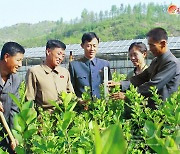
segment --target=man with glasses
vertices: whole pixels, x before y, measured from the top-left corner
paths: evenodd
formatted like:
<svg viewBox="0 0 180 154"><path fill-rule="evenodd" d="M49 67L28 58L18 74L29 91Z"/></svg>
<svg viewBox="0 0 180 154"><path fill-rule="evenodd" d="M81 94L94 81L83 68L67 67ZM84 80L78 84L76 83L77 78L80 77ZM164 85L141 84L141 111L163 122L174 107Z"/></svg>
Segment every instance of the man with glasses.
<svg viewBox="0 0 180 154"><path fill-rule="evenodd" d="M112 81L109 82L109 87L112 87L117 84L121 86L123 92L124 91L128 89L131 82L134 86L138 87L138 92L145 96L146 97L151 97L152 95L150 91L149 90L151 86L155 86L158 90L158 93L162 99L163 100L164 100L169 97L172 93L178 90L178 87L180 83L180 62L171 52L168 48L167 43L168 39L167 32L162 28L157 27L153 29L148 32L147 36L149 48L152 53L155 57L152 61L150 65L145 71L140 74L136 76L134 76L128 81L122 81L118 83L116 83ZM120 93L116 93L112 95L113 98L118 99L125 99L125 95L121 92ZM154 103L150 98L149 101L148 106L154 109L155 109L155 107Z"/></svg>

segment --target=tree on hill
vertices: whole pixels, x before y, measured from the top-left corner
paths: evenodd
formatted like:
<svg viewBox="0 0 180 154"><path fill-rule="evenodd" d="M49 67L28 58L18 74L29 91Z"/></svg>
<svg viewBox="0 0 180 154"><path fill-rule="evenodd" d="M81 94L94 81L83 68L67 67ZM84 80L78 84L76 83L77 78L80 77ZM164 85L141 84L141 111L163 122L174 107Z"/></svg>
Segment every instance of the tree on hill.
<svg viewBox="0 0 180 154"><path fill-rule="evenodd" d="M180 16L172 15L168 14L167 11L168 5L162 4L161 5L152 3L147 4L139 3L133 6L129 5L125 5L121 4L120 6L112 5L110 10L102 11L97 13L84 9L81 14L81 18L72 19L70 22L64 22L61 16L57 22L46 21L35 24L18 24L13 26L0 29L0 47L7 41L17 41L26 47L31 47L44 46L46 41L49 39L59 39L63 41L67 44L80 43L82 34L85 32L92 31L96 32L100 37L102 41L108 41L139 38L144 38L147 32L152 28L157 27L161 27L165 28L170 36L180 36Z"/></svg>

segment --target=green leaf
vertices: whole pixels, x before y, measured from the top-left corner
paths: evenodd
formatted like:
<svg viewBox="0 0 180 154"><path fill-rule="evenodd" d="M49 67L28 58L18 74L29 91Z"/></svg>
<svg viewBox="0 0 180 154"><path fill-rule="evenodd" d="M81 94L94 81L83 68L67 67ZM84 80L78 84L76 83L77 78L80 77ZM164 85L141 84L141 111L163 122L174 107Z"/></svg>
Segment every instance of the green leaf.
<svg viewBox="0 0 180 154"><path fill-rule="evenodd" d="M179 149L175 150L167 147L168 154L180 154L180 150Z"/></svg>
<svg viewBox="0 0 180 154"><path fill-rule="evenodd" d="M31 124L28 126L28 130L33 129L37 129L36 125L35 124Z"/></svg>
<svg viewBox="0 0 180 154"><path fill-rule="evenodd" d="M16 113L13 119L14 127L15 131L16 130L19 132L21 132L21 127L18 123L18 119L19 115L17 114Z"/></svg>
<svg viewBox="0 0 180 154"><path fill-rule="evenodd" d="M78 154L85 154L85 150L82 148L78 148Z"/></svg>
<svg viewBox="0 0 180 154"><path fill-rule="evenodd" d="M38 130L36 129L30 129L25 131L23 137L25 138L23 139L28 139L32 137L32 135Z"/></svg>
<svg viewBox="0 0 180 154"><path fill-rule="evenodd" d="M65 112L67 109L70 101L71 101L73 94L74 93L68 93L62 92L62 98L63 104L65 108Z"/></svg>
<svg viewBox="0 0 180 154"><path fill-rule="evenodd" d="M175 115L175 121L177 125L180 125L180 107L176 110Z"/></svg>
<svg viewBox="0 0 180 154"><path fill-rule="evenodd" d="M103 148L102 153L105 154L109 154L113 153L124 154L126 153L127 144L124 138L121 127L119 124L114 124L116 125L112 125L102 133L102 144Z"/></svg>
<svg viewBox="0 0 180 154"><path fill-rule="evenodd" d="M93 129L93 122L92 119L89 123L89 129Z"/></svg>
<svg viewBox="0 0 180 154"><path fill-rule="evenodd" d="M62 101L64 101L67 96L67 93L63 91L64 92L61 92L60 96L61 94Z"/></svg>
<svg viewBox="0 0 180 154"><path fill-rule="evenodd" d="M175 154L173 153L180 154L180 149L179 151L178 146L174 140L174 139L169 136L167 136L166 139L165 146L168 152L168 153L172 153Z"/></svg>
<svg viewBox="0 0 180 154"><path fill-rule="evenodd" d="M0 154L8 154L8 152L3 151L0 147Z"/></svg>
<svg viewBox="0 0 180 154"><path fill-rule="evenodd" d="M47 151L47 147L43 144L40 144L36 141L32 142L34 143L34 145L41 149L45 151Z"/></svg>
<svg viewBox="0 0 180 154"><path fill-rule="evenodd" d="M68 132L68 136L71 136L69 137L74 136L80 133L81 131L81 129L77 127L75 127L71 128Z"/></svg>
<svg viewBox="0 0 180 154"><path fill-rule="evenodd" d="M33 107L33 102L32 101L29 101L25 102L22 106L22 110L28 109Z"/></svg>
<svg viewBox="0 0 180 154"><path fill-rule="evenodd" d="M17 132L19 131L17 131L13 129L12 128L12 132L15 138L18 140L19 144L23 144L23 140L22 135Z"/></svg>
<svg viewBox="0 0 180 154"><path fill-rule="evenodd" d="M57 134L59 137L65 137L64 132L60 130L59 131Z"/></svg>
<svg viewBox="0 0 180 154"><path fill-rule="evenodd" d="M86 147L91 147L92 146L90 142L91 142L90 138L85 136L80 136L80 141L81 145L85 146Z"/></svg>
<svg viewBox="0 0 180 154"><path fill-rule="evenodd" d="M25 154L25 149L23 147L17 146L15 149L16 153L19 154Z"/></svg>
<svg viewBox="0 0 180 154"><path fill-rule="evenodd" d="M163 125L164 121L163 121L160 123L156 124L157 129L155 133L156 133L157 137L160 137L161 135L161 128Z"/></svg>
<svg viewBox="0 0 180 154"><path fill-rule="evenodd" d="M60 111L63 112L61 108L59 106L55 101L51 101L50 99L49 103L54 106Z"/></svg>
<svg viewBox="0 0 180 154"><path fill-rule="evenodd" d="M75 116L73 112L67 111L69 112L65 112L63 116L63 120L62 127L63 130L66 130L71 122L73 117Z"/></svg>
<svg viewBox="0 0 180 154"><path fill-rule="evenodd" d="M156 127L154 123L151 121L145 121L145 125L144 128L145 132L148 137L152 137L153 136L155 131L156 131Z"/></svg>
<svg viewBox="0 0 180 154"><path fill-rule="evenodd" d="M177 131L174 135L175 135L174 138L177 145L180 145L180 129L178 130Z"/></svg>
<svg viewBox="0 0 180 154"><path fill-rule="evenodd" d="M21 114L20 112L22 118L23 118L27 125L28 125L33 122L36 118L37 117L37 113L34 108L30 108L28 109L22 110Z"/></svg>
<svg viewBox="0 0 180 154"><path fill-rule="evenodd" d="M78 102L74 102L71 107L69 111L73 111L73 110L75 107L77 103Z"/></svg>
<svg viewBox="0 0 180 154"><path fill-rule="evenodd" d="M17 105L20 110L22 109L22 107L19 100L14 94L10 93L8 93L8 94L16 105Z"/></svg>
<svg viewBox="0 0 180 154"><path fill-rule="evenodd" d="M95 124L94 122L93 127L95 135L94 138L95 136L94 140L95 144L95 154L101 154L102 152L102 141L100 135L99 128L96 122Z"/></svg>
<svg viewBox="0 0 180 154"><path fill-rule="evenodd" d="M26 125L24 121L19 114L16 114L14 117L13 121L14 123L14 129L17 130L17 131L22 133L24 131L26 127Z"/></svg>
<svg viewBox="0 0 180 154"><path fill-rule="evenodd" d="M160 154L162 153L163 149L162 150L162 145L164 145L164 140L160 138L158 138L154 133L154 136L149 137L151 138L146 139L146 141L148 145L149 146L156 152ZM165 154L164 152L163 154Z"/></svg>
<svg viewBox="0 0 180 154"><path fill-rule="evenodd" d="M53 142L55 141L49 141L48 145L47 143L47 148L49 149L52 148L54 149L58 146Z"/></svg>

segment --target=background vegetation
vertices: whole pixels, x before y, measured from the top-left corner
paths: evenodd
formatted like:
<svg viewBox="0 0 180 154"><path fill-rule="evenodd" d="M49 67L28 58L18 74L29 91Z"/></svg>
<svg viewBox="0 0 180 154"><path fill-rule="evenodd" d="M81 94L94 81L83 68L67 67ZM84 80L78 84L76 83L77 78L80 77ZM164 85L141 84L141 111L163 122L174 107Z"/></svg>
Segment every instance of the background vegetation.
<svg viewBox="0 0 180 154"><path fill-rule="evenodd" d="M0 48L6 41L17 41L25 47L30 47L45 46L47 39L59 39L63 41L67 44L80 43L80 39L83 33L89 31L93 31L97 33L101 39L101 41L107 41L140 38L144 38L147 32L151 28L160 26L164 28L169 32L169 36L180 36L180 15L169 15L167 12L168 5L149 3L148 5L140 3L133 6L120 4L120 6L112 5L110 10L102 11L98 13L92 12L87 11L89 10L84 9L81 14L81 18L72 19L72 20L68 22L64 22L62 18L55 22L50 21L46 21L40 22L36 24L31 24L23 23L14 25L10 27L5 27L0 30Z"/></svg>

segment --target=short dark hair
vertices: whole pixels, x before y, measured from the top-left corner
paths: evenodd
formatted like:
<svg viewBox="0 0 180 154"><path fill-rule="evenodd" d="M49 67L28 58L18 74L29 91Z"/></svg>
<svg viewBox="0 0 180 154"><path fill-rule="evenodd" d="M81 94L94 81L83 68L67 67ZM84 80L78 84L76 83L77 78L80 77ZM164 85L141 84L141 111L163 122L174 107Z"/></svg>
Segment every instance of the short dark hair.
<svg viewBox="0 0 180 154"><path fill-rule="evenodd" d="M150 37L155 41L168 40L168 36L166 30L160 27L156 27L158 28L155 28L151 30L147 33L147 37Z"/></svg>
<svg viewBox="0 0 180 154"><path fill-rule="evenodd" d="M61 48L65 50L66 49L66 45L62 42L58 40L48 40L46 46L46 51L48 49Z"/></svg>
<svg viewBox="0 0 180 154"><path fill-rule="evenodd" d="M89 33L84 33L82 37L82 43L83 45L86 41L90 42L93 38L96 38L98 41L99 44L99 37L95 34L97 33L91 32L87 32Z"/></svg>
<svg viewBox="0 0 180 154"><path fill-rule="evenodd" d="M7 42L3 45L1 53L1 60L5 59L4 58L4 56L7 52L10 56L13 56L18 53L20 53L24 54L25 52L25 51L24 47L19 44L15 42Z"/></svg>
<svg viewBox="0 0 180 154"><path fill-rule="evenodd" d="M141 42L135 42L131 44L128 50L130 53L130 50L134 47L138 48L138 50L142 53L143 53L147 52L147 48L145 44Z"/></svg>

